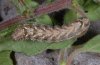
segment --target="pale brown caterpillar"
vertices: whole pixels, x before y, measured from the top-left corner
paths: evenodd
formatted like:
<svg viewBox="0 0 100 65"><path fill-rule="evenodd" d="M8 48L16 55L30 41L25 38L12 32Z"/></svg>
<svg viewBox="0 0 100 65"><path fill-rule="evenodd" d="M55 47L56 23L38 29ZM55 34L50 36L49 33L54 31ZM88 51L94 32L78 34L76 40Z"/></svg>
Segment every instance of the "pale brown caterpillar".
<svg viewBox="0 0 100 65"><path fill-rule="evenodd" d="M89 26L89 19L84 17L85 18L81 18L68 25L66 24L67 25L63 25L60 27L57 26L51 27L47 25L37 25L29 24L25 24L22 26L16 29L14 33L12 34L12 38L15 40L22 40L20 39L28 40L26 39L35 40L40 40L44 41L57 42L70 39L79 37L83 35L88 30Z"/></svg>

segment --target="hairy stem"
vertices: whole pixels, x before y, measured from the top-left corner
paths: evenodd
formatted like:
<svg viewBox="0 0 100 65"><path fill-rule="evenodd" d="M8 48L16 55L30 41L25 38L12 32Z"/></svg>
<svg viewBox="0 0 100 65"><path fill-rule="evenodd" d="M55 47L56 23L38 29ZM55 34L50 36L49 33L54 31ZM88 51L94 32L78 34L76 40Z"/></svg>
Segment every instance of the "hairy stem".
<svg viewBox="0 0 100 65"><path fill-rule="evenodd" d="M36 16L40 16L39 15L51 13L57 11L67 8L70 8L71 4L71 0L55 0L53 3L49 4L45 4L41 5L34 11Z"/></svg>
<svg viewBox="0 0 100 65"><path fill-rule="evenodd" d="M34 9L36 10L32 12L34 13L32 13L34 17L39 16L43 14L47 14L50 13L61 10L66 8L70 8L72 4L72 1L74 4L74 0L56 0L50 4L46 5L48 4L42 5L41 4L38 8ZM27 18L24 14L24 16L20 15L19 15L17 16L5 21L2 21L0 24L0 30L1 30L8 27L9 26L20 21L25 20L30 18L30 16L29 14ZM84 12L79 6L79 4L77 7L77 3L76 5L73 5L77 12L81 14L82 16L86 17L85 13ZM25 0L21 0L22 2Z"/></svg>
<svg viewBox="0 0 100 65"><path fill-rule="evenodd" d="M39 16L43 14L47 14L52 12L61 10L70 6L71 2L71 0L56 0L56 1L48 5L41 5L32 13L34 14L35 13L34 17ZM26 16L17 15L17 16L5 21L2 21L0 24L0 30L1 30L8 27L9 26L20 21L28 19L27 17L26 19ZM22 0L18 0L22 2L24 1Z"/></svg>
<svg viewBox="0 0 100 65"><path fill-rule="evenodd" d="M6 28L11 25L16 23L25 19L26 17L18 15L17 16L12 18L8 20L5 20L0 23L0 30L4 30L2 29Z"/></svg>

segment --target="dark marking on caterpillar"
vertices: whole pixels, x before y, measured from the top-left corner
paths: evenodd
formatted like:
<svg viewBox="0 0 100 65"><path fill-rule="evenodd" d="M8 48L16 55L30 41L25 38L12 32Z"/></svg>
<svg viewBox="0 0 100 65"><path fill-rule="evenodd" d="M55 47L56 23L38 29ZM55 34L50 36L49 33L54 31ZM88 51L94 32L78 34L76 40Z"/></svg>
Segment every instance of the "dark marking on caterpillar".
<svg viewBox="0 0 100 65"><path fill-rule="evenodd" d="M61 26L62 27L54 26L54 27L46 25L37 25L29 24L25 24L16 29L14 33L12 35L12 39L17 40L28 40L28 39L32 40L36 40L39 41L37 40L46 41L53 42L57 42L70 39L75 38L77 38L85 34L86 30L87 31L89 27L89 19L84 17L84 18L77 19L77 20L70 24L66 24Z"/></svg>
<svg viewBox="0 0 100 65"><path fill-rule="evenodd" d="M34 14L35 12L35 16L39 16L43 14L47 14L50 13L61 10L66 8L70 8L69 7L71 3L71 0L56 0L50 4L44 4L40 5L36 10L35 8Z"/></svg>

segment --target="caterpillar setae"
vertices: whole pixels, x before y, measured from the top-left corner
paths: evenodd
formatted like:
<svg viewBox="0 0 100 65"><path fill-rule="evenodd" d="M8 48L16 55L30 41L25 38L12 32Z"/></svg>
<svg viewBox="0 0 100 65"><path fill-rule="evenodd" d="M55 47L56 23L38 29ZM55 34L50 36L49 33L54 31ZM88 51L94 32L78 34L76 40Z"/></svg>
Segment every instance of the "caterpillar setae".
<svg viewBox="0 0 100 65"><path fill-rule="evenodd" d="M74 23L62 25L61 27L57 26L51 27L53 26L44 25L40 25L28 24L24 24L16 29L14 33L12 34L12 38L15 40L26 40L31 39L29 40L34 40L39 41L37 40L46 41L53 42L57 42L70 39L75 38L77 38L83 35L88 30L89 26L89 19L84 17L82 18L80 18L73 22Z"/></svg>

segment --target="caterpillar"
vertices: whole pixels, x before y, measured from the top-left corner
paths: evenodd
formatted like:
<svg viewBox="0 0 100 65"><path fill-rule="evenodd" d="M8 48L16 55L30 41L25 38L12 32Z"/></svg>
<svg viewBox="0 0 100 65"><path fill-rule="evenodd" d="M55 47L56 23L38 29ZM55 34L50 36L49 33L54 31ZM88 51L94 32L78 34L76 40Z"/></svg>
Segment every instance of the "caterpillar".
<svg viewBox="0 0 100 65"><path fill-rule="evenodd" d="M77 38L85 34L86 30L87 31L89 27L89 19L84 17L82 18L80 18L73 22L74 23L69 24L65 24L60 27L58 26L54 26L54 27L46 25L40 25L28 24L24 24L16 29L14 33L12 35L12 39L17 40L23 40L21 39L25 40L29 40L28 39L35 41L33 40L37 40L38 42L38 40L45 41L53 42L57 42L70 39L75 38Z"/></svg>

